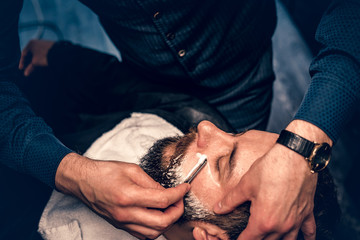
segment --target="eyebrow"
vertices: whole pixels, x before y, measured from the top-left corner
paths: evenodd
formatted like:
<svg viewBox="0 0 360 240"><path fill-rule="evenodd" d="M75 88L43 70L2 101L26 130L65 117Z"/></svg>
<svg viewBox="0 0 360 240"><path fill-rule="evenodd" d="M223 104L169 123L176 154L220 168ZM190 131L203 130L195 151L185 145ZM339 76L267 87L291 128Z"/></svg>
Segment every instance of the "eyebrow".
<svg viewBox="0 0 360 240"><path fill-rule="evenodd" d="M179 163L180 163L183 161L183 157L188 149L188 148L190 145L195 139L195 133L194 131L190 131L189 133L185 135L181 138L179 140L176 144L174 153L173 154L170 158L170 163L168 167L169 168L171 168Z"/></svg>

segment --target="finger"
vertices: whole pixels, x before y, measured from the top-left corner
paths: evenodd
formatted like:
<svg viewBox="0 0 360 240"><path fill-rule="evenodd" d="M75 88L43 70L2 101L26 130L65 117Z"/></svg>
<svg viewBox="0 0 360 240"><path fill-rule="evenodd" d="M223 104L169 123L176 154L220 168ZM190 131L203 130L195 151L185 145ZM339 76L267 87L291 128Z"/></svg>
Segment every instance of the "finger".
<svg viewBox="0 0 360 240"><path fill-rule="evenodd" d="M133 204L136 206L142 207L159 208L164 209L177 202L183 198L186 193L190 190L190 184L181 184L173 188L164 189L144 188L138 186L129 194L129 198L133 200Z"/></svg>
<svg viewBox="0 0 360 240"><path fill-rule="evenodd" d="M250 230L245 229L240 235L237 240L250 240L248 239L256 240L260 240L264 239L264 236L266 235L260 234L258 231L257 235L255 232L253 232Z"/></svg>
<svg viewBox="0 0 360 240"><path fill-rule="evenodd" d="M22 50L20 59L19 64L19 68L21 71L24 67L26 57L28 54L28 52L30 48L30 43L28 43L23 50Z"/></svg>
<svg viewBox="0 0 360 240"><path fill-rule="evenodd" d="M162 233L162 232L146 227L134 224L128 224L123 227L123 228L132 235L140 239L154 239L161 235Z"/></svg>
<svg viewBox="0 0 360 240"><path fill-rule="evenodd" d="M136 165L136 166L134 169L133 176L139 176L135 178L132 178L132 181L138 185L144 187L144 188L148 188L161 189L161 190L166 189L158 182L157 182L146 173L140 167Z"/></svg>
<svg viewBox="0 0 360 240"><path fill-rule="evenodd" d="M168 221L168 225L172 225L173 224L177 221L178 221L180 217L184 214L184 203L182 198L181 200L180 200L169 207L163 212L164 216Z"/></svg>
<svg viewBox="0 0 360 240"><path fill-rule="evenodd" d="M254 219L250 216L247 227L245 228L238 238L238 240L246 240L250 239L255 240L261 240L265 238L267 234L260 231L256 224L253 223Z"/></svg>
<svg viewBox="0 0 360 240"><path fill-rule="evenodd" d="M301 227L301 230L303 234L305 240L315 240L316 236L316 224L315 220L314 215L315 214L311 213L308 218L304 221Z"/></svg>
<svg viewBox="0 0 360 240"><path fill-rule="evenodd" d="M156 209L138 208L139 207L133 208L128 208L127 211L123 212L122 215L125 215L125 218L121 220L126 222L153 229L160 231L164 231L179 219L183 213L184 210L183 201L179 201L164 211L164 212Z"/></svg>
<svg viewBox="0 0 360 240"><path fill-rule="evenodd" d="M283 239L281 236L281 234L277 233L272 233L268 234L265 238L262 239L267 240L276 240L280 239L284 240Z"/></svg>
<svg viewBox="0 0 360 240"><path fill-rule="evenodd" d="M25 76L29 76L33 71L34 70L34 66L31 62L26 68L24 72L24 73Z"/></svg>
<svg viewBox="0 0 360 240"><path fill-rule="evenodd" d="M157 182L147 174L141 169L138 169L137 165L135 169L133 173L132 171L132 176L137 176L136 178L132 178L132 181L138 185L143 187L146 188L165 189L165 188L160 185L161 184Z"/></svg>
<svg viewBox="0 0 360 240"><path fill-rule="evenodd" d="M23 53L20 58L18 69L21 70L23 70L24 66L24 63L25 59L24 61L25 57L24 58Z"/></svg>
<svg viewBox="0 0 360 240"><path fill-rule="evenodd" d="M126 228L123 228L125 231L137 238L142 240L146 240L147 239L146 236L143 235L134 231L132 231Z"/></svg>
<svg viewBox="0 0 360 240"><path fill-rule="evenodd" d="M283 240L296 240L298 235L299 229L300 228L297 228L291 231L285 235L284 234Z"/></svg>
<svg viewBox="0 0 360 240"><path fill-rule="evenodd" d="M214 212L218 214L224 214L228 213L232 211L238 206L244 203L245 202L251 200L245 196L250 196L250 193L244 193L245 189L244 185L242 181L240 181L238 185L228 193L226 195L223 199L214 206Z"/></svg>

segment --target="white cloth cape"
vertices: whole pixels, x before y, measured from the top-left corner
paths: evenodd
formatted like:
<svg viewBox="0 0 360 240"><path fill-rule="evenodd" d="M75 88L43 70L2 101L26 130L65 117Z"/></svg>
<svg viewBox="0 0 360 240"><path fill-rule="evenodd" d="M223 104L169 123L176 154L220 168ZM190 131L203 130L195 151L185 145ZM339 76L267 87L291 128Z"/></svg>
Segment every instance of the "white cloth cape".
<svg viewBox="0 0 360 240"><path fill-rule="evenodd" d="M42 214L39 224L38 231L44 239L51 240L128 240L138 239L122 230L117 229L93 212L84 204L76 198L63 194L54 190ZM133 113L130 118L125 119L108 132L105 133L93 143L84 155L90 158L105 160L116 160L138 164L141 157L144 156L155 141L162 138L171 136L182 135L181 131L163 119L153 114ZM165 239L162 235L157 240Z"/></svg>

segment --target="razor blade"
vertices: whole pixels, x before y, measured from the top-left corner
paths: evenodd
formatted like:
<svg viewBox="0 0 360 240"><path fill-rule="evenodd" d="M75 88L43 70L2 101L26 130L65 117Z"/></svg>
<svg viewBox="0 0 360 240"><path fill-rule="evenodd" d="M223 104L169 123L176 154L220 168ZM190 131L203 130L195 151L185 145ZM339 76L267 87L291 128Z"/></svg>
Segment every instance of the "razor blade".
<svg viewBox="0 0 360 240"><path fill-rule="evenodd" d="M205 165L206 165L207 161L207 156L204 154L199 154L198 152L197 157L198 155L199 159L197 163L193 168L188 174L185 178L184 184L185 183L189 183L189 185L198 174Z"/></svg>

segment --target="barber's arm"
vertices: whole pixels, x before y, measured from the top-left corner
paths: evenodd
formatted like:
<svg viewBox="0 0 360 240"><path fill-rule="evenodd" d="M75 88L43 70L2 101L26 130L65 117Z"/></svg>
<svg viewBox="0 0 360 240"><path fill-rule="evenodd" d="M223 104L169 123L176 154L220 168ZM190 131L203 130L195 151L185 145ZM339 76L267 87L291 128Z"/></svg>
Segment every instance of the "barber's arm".
<svg viewBox="0 0 360 240"><path fill-rule="evenodd" d="M310 69L312 81L307 93L294 119L285 129L311 142L326 143L332 146L336 141L360 99L360 1L342 0L333 3L323 17L319 26L316 37L323 47L312 63ZM222 214L230 211L245 201L251 201L251 214L248 225L238 239L296 239L300 229L305 239L316 239L316 227L313 212L314 203L313 199L317 181L317 173L310 173L311 168L304 156L286 147L282 144L277 143L270 151L261 158L257 160L235 188L215 207L215 211ZM283 139L285 144L288 139Z"/></svg>
<svg viewBox="0 0 360 240"><path fill-rule="evenodd" d="M31 175L52 187L56 187L63 192L74 195L82 200L95 211L107 219L117 227L120 227L141 238L154 238L160 234L183 214L182 198L188 190L188 185L182 185L176 188L166 190L162 188L142 171L133 166L122 163L105 162L88 159L73 152L56 139L51 130L42 119L34 114L29 103L15 84L19 74L17 70L20 57L20 51L18 33L18 20L23 1L11 0L3 0L0 4L0 162L20 172Z"/></svg>
<svg viewBox="0 0 360 240"><path fill-rule="evenodd" d="M141 239L150 238L155 238L161 234L183 214L184 208L182 199L189 189L189 184L182 184L175 188L165 189L152 179L141 169L137 165L114 161L97 161L71 152L63 158L56 170L55 183L56 188L63 193L77 197L93 210L116 227L120 228ZM101 85L106 85L105 81L114 69L118 63L115 57L65 42L56 43L49 41L31 41L23 51L22 57L19 66L26 73L30 70L29 74L37 67L51 67L54 73L62 80L69 82L68 88L76 87L77 91L81 86L77 84L83 84L85 88L97 81ZM27 65L24 61L30 52L32 57ZM96 91L100 89L92 86ZM106 68L107 73L103 72ZM78 82L68 80L72 79Z"/></svg>
<svg viewBox="0 0 360 240"><path fill-rule="evenodd" d="M20 172L34 176L50 186L54 186L54 179L57 166L63 157L71 151L60 143L54 136L51 129L45 124L43 120L35 115L28 102L17 87L15 83L19 77L17 67L20 54L20 50L18 34L18 23L19 15L22 5L22 1L5 0L0 2L0 159L1 163L10 167Z"/></svg>

